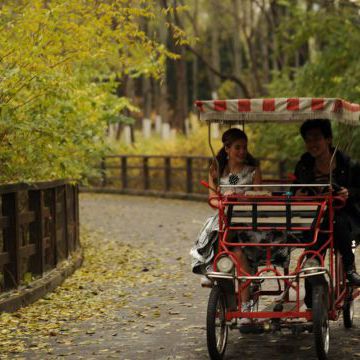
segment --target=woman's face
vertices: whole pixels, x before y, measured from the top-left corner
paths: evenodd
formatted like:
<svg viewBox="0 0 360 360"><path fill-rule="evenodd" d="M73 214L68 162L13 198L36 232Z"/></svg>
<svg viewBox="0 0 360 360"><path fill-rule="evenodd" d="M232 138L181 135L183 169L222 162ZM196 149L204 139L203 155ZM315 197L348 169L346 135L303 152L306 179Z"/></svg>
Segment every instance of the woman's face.
<svg viewBox="0 0 360 360"><path fill-rule="evenodd" d="M243 163L247 155L247 141L244 139L239 139L234 142L229 146L225 146L225 150L227 153L230 161L237 163Z"/></svg>

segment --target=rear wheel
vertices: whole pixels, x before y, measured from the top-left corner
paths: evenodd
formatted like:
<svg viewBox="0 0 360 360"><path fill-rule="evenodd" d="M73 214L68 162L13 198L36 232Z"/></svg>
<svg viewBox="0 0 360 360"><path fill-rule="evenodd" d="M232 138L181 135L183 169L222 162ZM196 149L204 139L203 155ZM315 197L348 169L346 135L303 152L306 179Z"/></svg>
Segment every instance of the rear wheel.
<svg viewBox="0 0 360 360"><path fill-rule="evenodd" d="M312 284L312 307L313 325L313 329L315 340L315 344L317 355L319 360L326 360L328 359L330 332L328 314L328 289L326 284L322 283Z"/></svg>
<svg viewBox="0 0 360 360"><path fill-rule="evenodd" d="M207 343L209 355L212 360L219 360L223 359L226 347L228 335L228 327L226 324L226 303L224 294L219 286L214 286L210 293L207 311Z"/></svg>
<svg viewBox="0 0 360 360"><path fill-rule="evenodd" d="M353 326L354 310L354 301L352 300L348 301L346 301L343 308L343 319L344 327L346 328L350 328Z"/></svg>

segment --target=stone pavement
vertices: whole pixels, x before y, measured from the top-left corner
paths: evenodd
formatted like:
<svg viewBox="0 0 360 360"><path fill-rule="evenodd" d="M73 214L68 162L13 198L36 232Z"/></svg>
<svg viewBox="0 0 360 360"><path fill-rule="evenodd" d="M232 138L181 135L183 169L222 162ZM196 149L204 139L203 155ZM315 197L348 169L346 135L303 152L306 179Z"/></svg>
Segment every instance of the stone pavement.
<svg viewBox="0 0 360 360"><path fill-rule="evenodd" d="M152 359L208 359L205 332L205 323L208 289L202 289L199 285L199 278L190 272L190 260L188 252L203 222L213 211L204 203L186 201L112 195L99 195L81 194L81 223L89 231L96 231L106 238L128 243L141 249L150 261L155 260L162 265L158 267L143 268L144 273L153 272L154 281L150 283L140 283L123 290L128 293L126 306L111 315L106 321L94 318L80 323L68 324L68 328L77 327L94 330L81 333L70 343L54 342L51 358L86 359L129 359L133 360ZM230 332L226 355L226 359L308 359L316 359L312 334L293 335L289 333L279 334L241 335L236 329ZM360 359L359 324L359 317L355 317L355 328L348 330L344 330L341 319L336 323L332 323L331 334L331 359ZM44 359L33 353L23 358Z"/></svg>

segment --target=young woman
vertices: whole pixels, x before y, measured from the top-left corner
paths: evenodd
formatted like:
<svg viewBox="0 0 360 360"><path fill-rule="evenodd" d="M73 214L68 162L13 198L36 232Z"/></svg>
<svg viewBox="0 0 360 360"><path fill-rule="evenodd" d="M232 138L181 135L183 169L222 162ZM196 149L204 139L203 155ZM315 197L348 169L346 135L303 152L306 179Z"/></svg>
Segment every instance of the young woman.
<svg viewBox="0 0 360 360"><path fill-rule="evenodd" d="M214 189L221 185L236 185L257 184L261 184L261 173L258 163L251 154L247 151L248 140L245 132L237 128L232 128L224 132L222 139L223 146L216 156L219 168L219 170L215 161L211 164L209 175L209 185ZM203 274L212 268L212 262L215 250L214 245L217 239L218 223L218 215L216 214L206 221L190 253L193 256L192 269L194 273ZM233 251L241 262L243 269L248 272L251 271L247 257L240 248L234 248ZM245 188L234 188L235 189L225 191L224 194L244 192ZM242 299L245 304L249 298L249 293L244 293ZM206 281L210 281L208 278L204 277L201 282L206 286ZM209 197L215 194L213 190L209 190ZM220 175L220 184L217 183L218 179L218 171Z"/></svg>

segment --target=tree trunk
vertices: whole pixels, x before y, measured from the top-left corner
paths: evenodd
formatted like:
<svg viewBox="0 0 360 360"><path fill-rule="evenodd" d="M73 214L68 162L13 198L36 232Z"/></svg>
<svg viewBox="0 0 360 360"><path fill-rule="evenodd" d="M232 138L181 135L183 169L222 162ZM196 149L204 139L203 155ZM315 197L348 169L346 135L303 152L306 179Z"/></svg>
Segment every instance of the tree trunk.
<svg viewBox="0 0 360 360"><path fill-rule="evenodd" d="M188 109L188 104L187 81L187 77L185 57L185 47L178 47L177 52L181 54L181 58L176 63L176 101L174 118L173 127L182 131L185 132L185 118L187 117Z"/></svg>
<svg viewBox="0 0 360 360"><path fill-rule="evenodd" d="M210 58L212 67L221 70L219 47L219 28L218 13L217 4L212 1L211 4L211 17L212 21L211 30L211 54ZM216 76L210 75L209 81L211 86L212 98L214 99L218 97L218 90L220 86L220 79Z"/></svg>
<svg viewBox="0 0 360 360"><path fill-rule="evenodd" d="M192 103L194 103L194 101L198 99L198 58L194 55L193 54L192 65Z"/></svg>
<svg viewBox="0 0 360 360"><path fill-rule="evenodd" d="M164 71L164 75L159 84L159 107L158 112L161 118L162 123L169 122L169 109L168 92L168 88L167 69L165 68ZM160 42L166 46L168 42L169 33L165 23L161 22L159 26L159 32ZM167 67L167 63L166 62L164 67Z"/></svg>
<svg viewBox="0 0 360 360"><path fill-rule="evenodd" d="M271 31L272 37L272 69L279 72L278 51L279 53L278 37L275 32L277 27L277 21L278 15L277 17L276 0L271 1L269 15L271 19L272 23L272 33Z"/></svg>
<svg viewBox="0 0 360 360"><path fill-rule="evenodd" d="M197 56L193 54L192 59L192 103L194 103L194 101L198 99L198 58ZM196 35L198 32L198 20L199 4L198 0L194 0L194 11L193 24Z"/></svg>
<svg viewBox="0 0 360 360"><path fill-rule="evenodd" d="M170 25L175 23L175 26L180 27L180 20L176 10L177 4L177 0L173 0L172 5L172 12L167 11L166 15L170 28L168 39L168 46L171 51L180 55L180 59L176 60L174 64L175 82L175 92L173 87L170 87L175 94L173 94L174 102L174 110L175 112L172 121L172 125L179 130L185 132L185 121L188 111L188 98L187 77L185 55L185 46L179 44L174 40L176 37L176 30ZM161 7L168 10L168 4L167 0L161 0Z"/></svg>
<svg viewBox="0 0 360 360"><path fill-rule="evenodd" d="M234 23L234 27L235 31L232 39L233 41L233 71L233 75L240 78L243 66L242 60L241 45L241 39L240 35L241 31L240 27L236 19L240 17L240 0L232 0L233 10L236 15ZM242 88L236 83L236 89L237 97L241 98L245 96Z"/></svg>
<svg viewBox="0 0 360 360"><path fill-rule="evenodd" d="M135 86L134 79L128 76L127 75L125 82L125 92L124 96L128 97L129 99L134 100L135 98ZM116 139L118 140L120 139L122 127L120 123L117 130ZM133 125L131 125L131 142L134 143L135 141L135 137L133 129ZM131 117L131 114L129 110L125 110L125 115Z"/></svg>
<svg viewBox="0 0 360 360"><path fill-rule="evenodd" d="M146 75L142 77L142 86L143 112L142 123L143 133L145 138L149 136L148 129L149 124L148 124L151 118L152 106L152 90L151 79L147 76ZM148 36L149 34L149 26L148 19L144 18L143 17L143 22L142 26L146 35Z"/></svg>
<svg viewBox="0 0 360 360"><path fill-rule="evenodd" d="M264 14L262 14L260 18L260 25L258 34L261 51L262 63L262 76L263 80L266 84L270 83L270 72L269 55L270 57L269 50L269 29L269 25L266 20Z"/></svg>
<svg viewBox="0 0 360 360"><path fill-rule="evenodd" d="M143 105L143 118L149 119L151 118L152 104L152 91L151 82L150 78L146 77L143 77L142 81L142 85Z"/></svg>

